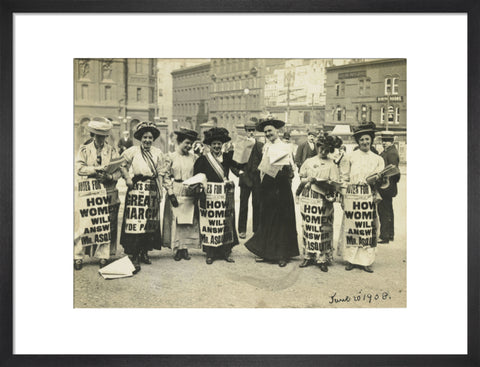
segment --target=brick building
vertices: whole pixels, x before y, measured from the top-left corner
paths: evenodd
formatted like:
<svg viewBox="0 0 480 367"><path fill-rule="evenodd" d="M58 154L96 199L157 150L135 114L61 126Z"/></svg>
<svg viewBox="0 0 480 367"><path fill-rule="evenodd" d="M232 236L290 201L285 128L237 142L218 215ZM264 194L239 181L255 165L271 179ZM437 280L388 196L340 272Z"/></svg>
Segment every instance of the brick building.
<svg viewBox="0 0 480 367"><path fill-rule="evenodd" d="M373 121L379 130L390 130L395 132L397 137L396 143L403 162L406 158L406 119L407 105L406 86L406 59L377 59L370 61L327 67L326 72L326 104L325 119L327 124L342 125L356 125L363 122Z"/></svg>
<svg viewBox="0 0 480 367"><path fill-rule="evenodd" d="M74 113L75 135L75 151L89 136L86 126L92 117L105 117L112 121L114 128L110 138L110 144L116 144L123 130L128 130L132 131L138 122L147 120L154 121L156 104L155 91L155 59L74 59ZM163 145L165 139L162 135L156 145Z"/></svg>
<svg viewBox="0 0 480 367"><path fill-rule="evenodd" d="M406 59L380 59L367 62L328 67L326 71L326 122L336 124L356 124L363 121L373 121L380 127L388 125L389 129L397 131L405 131L406 127Z"/></svg>
<svg viewBox="0 0 480 367"><path fill-rule="evenodd" d="M186 67L171 72L172 78L172 102L173 106L172 111L173 122L172 126L175 130L180 127L186 127L195 130L200 131L199 125L208 120L210 91L211 83L210 62L194 66Z"/></svg>

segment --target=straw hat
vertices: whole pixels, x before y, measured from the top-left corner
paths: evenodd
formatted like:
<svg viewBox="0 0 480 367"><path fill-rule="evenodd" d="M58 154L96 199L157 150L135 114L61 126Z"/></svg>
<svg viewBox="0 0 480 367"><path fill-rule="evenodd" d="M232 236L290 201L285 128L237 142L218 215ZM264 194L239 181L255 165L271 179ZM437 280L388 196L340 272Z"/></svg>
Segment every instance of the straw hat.
<svg viewBox="0 0 480 367"><path fill-rule="evenodd" d="M95 117L87 124L87 129L89 132L97 135L108 136L113 126L111 122L107 119L102 117Z"/></svg>

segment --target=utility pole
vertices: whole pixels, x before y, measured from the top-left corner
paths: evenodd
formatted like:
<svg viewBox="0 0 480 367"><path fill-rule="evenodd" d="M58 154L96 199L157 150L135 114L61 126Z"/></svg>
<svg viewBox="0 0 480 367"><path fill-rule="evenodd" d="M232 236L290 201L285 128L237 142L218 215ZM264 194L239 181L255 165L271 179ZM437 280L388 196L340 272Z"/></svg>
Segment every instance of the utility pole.
<svg viewBox="0 0 480 367"><path fill-rule="evenodd" d="M290 108L290 88L291 72L289 69L287 72L286 78L287 76L287 107L286 122L287 124L289 120Z"/></svg>
<svg viewBox="0 0 480 367"><path fill-rule="evenodd" d="M129 130L128 126L127 125L127 120L128 112L127 114L128 96L128 60L126 57L124 60L124 110L124 121L123 119L124 125L124 131Z"/></svg>

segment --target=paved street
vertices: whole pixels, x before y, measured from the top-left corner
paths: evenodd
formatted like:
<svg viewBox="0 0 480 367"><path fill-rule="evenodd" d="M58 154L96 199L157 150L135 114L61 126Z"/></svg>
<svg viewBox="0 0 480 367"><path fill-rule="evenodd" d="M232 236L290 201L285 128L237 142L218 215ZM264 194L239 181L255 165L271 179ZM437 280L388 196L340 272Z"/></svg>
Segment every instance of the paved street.
<svg viewBox="0 0 480 367"><path fill-rule="evenodd" d="M75 272L74 287L74 306L84 308L115 307L168 308L177 307L184 308L223 307L256 308L280 307L295 308L337 307L406 307L406 167L403 165L398 195L394 200L395 224L395 241L385 245L379 244L373 275L356 268L350 272L344 271L344 262L335 253L335 262L325 274L316 265L300 269L301 256L293 259L284 269L275 264L255 263L253 255L243 245L246 239L233 249L234 264L216 260L212 265L205 265L205 255L200 249L189 251L192 256L190 261L174 261L170 248L151 252L152 265L142 265L142 270L133 277L106 281L98 274L98 259L86 258L83 270ZM342 214L339 204L335 204L334 235L337 243ZM298 243L302 244L300 215L297 208L297 221ZM122 179L119 183L122 201L125 195L125 187ZM124 256L120 245L116 258ZM237 214L239 190L237 186L236 191ZM292 184L295 189L298 184L298 176ZM249 226L247 236L252 234Z"/></svg>

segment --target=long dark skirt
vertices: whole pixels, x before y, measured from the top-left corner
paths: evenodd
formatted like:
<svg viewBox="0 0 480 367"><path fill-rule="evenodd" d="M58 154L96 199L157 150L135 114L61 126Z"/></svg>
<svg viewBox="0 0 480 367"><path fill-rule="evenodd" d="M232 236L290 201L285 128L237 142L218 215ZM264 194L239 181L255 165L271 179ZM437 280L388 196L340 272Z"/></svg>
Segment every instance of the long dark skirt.
<svg viewBox="0 0 480 367"><path fill-rule="evenodd" d="M294 201L288 176L279 172L276 178L266 175L264 177L260 187L260 207L259 222L257 230L252 237L245 244L248 250L261 258L272 261L286 260L292 257L299 255L296 226Z"/></svg>
<svg viewBox="0 0 480 367"><path fill-rule="evenodd" d="M161 241L160 220L154 222L155 226L153 230L150 230L146 233L126 233L126 224L127 210L131 210L134 207L138 208L138 205L129 205L132 193L135 189L136 182L134 187L128 190L126 195L124 212L120 242L124 249L125 254L130 255L137 255L142 251L147 251L155 249L161 249ZM160 198L158 186L155 180L146 180L142 183L158 188L151 195L157 197L156 205L153 208L159 212L160 212ZM153 209L151 207L145 206L144 209Z"/></svg>
<svg viewBox="0 0 480 367"><path fill-rule="evenodd" d="M234 191L230 191L227 195L227 218L224 219L228 222L232 232L232 238L227 242L219 246L209 246L202 243L202 249L206 254L206 256L211 258L218 259L222 259L227 258L230 254L233 247L239 244L238 236L235 225L236 221L235 208ZM204 195L199 202L199 208L206 208L206 198Z"/></svg>

